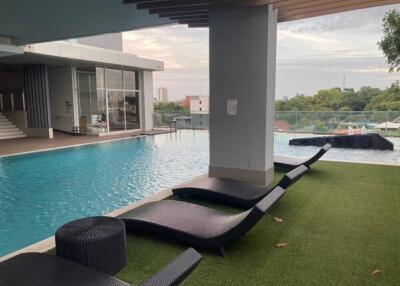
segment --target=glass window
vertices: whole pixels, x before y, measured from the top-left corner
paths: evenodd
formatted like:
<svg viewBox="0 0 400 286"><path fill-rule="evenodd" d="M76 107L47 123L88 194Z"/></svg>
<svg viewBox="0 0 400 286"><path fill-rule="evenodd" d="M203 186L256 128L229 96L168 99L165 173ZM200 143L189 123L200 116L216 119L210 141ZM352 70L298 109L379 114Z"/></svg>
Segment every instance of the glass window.
<svg viewBox="0 0 400 286"><path fill-rule="evenodd" d="M125 97L126 119L126 129L129 130L136 129L140 129L139 105L139 92L127 91L125 93Z"/></svg>
<svg viewBox="0 0 400 286"><path fill-rule="evenodd" d="M137 90L137 86L136 72L134 71L129 71L125 70L124 73L124 80L125 90Z"/></svg>
<svg viewBox="0 0 400 286"><path fill-rule="evenodd" d="M104 72L105 74L104 68L98 67L96 67L96 85L97 89L104 89L105 87L105 81Z"/></svg>
<svg viewBox="0 0 400 286"><path fill-rule="evenodd" d="M87 133L96 134L107 132L106 103L104 89L100 88L96 88L98 84L97 80L101 81L101 69L97 70L96 68L96 73L86 72L77 72L78 90L79 112L79 124L80 128L86 128ZM99 71L100 75L97 73Z"/></svg>
<svg viewBox="0 0 400 286"><path fill-rule="evenodd" d="M108 90L107 92L108 100L108 104L109 126L109 130L112 131L118 131L125 130L125 120L124 97L124 92L122 91L112 91Z"/></svg>
<svg viewBox="0 0 400 286"><path fill-rule="evenodd" d="M106 69L106 88L109 89L117 89L121 90L124 89L122 73L122 70L112 69Z"/></svg>
<svg viewBox="0 0 400 286"><path fill-rule="evenodd" d="M102 113L101 119L108 123L109 131L120 131L125 130L140 129L139 102L139 73L135 71L96 67L96 77L97 99L99 109L103 107L106 112ZM102 103L100 108L100 102Z"/></svg>

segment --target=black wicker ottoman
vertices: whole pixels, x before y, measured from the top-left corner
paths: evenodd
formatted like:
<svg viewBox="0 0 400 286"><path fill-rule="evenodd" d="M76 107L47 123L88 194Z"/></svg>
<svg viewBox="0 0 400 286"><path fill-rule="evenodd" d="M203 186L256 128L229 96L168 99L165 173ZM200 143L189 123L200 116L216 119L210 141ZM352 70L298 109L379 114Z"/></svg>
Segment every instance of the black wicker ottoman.
<svg viewBox="0 0 400 286"><path fill-rule="evenodd" d="M56 246L56 252L58 256L64 257L88 266L107 274L112 275L119 271L125 266L127 261L126 238L125 226L123 222L116 218L99 216L97 217L90 217L76 220L68 223L59 228L55 234Z"/></svg>

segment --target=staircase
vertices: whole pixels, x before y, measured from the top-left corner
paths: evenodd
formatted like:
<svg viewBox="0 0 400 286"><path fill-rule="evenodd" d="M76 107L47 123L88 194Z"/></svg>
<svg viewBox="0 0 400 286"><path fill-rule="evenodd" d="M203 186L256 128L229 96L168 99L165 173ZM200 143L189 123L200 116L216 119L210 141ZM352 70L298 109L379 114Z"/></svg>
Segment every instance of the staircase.
<svg viewBox="0 0 400 286"><path fill-rule="evenodd" d="M10 121L0 112L0 140L7 139L22 138L27 137L25 134Z"/></svg>

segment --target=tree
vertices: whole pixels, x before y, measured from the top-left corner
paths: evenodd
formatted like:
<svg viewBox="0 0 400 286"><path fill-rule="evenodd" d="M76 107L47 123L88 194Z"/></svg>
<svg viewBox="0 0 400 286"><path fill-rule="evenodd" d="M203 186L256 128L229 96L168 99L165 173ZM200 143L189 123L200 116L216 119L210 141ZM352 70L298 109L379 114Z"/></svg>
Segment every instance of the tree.
<svg viewBox="0 0 400 286"><path fill-rule="evenodd" d="M343 94L341 90L338 88L330 88L332 89L324 90L320 90L314 97L314 106L313 110L318 111L336 111L341 107L343 98Z"/></svg>
<svg viewBox="0 0 400 286"><path fill-rule="evenodd" d="M154 110L163 111L164 111L183 110L183 106L175 102L156 102L154 105Z"/></svg>
<svg viewBox="0 0 400 286"><path fill-rule="evenodd" d="M383 19L383 29L384 35L380 42L378 42L378 46L383 52L385 54L386 60L390 67L390 72L395 70L400 72L400 12L396 11L397 10L392 10L387 13Z"/></svg>
<svg viewBox="0 0 400 286"><path fill-rule="evenodd" d="M305 111L314 112L340 111L344 112L357 111L396 111L400 110L400 82L396 82L390 87L384 90L377 88L367 87L362 87L357 91L351 88L346 88L343 92L339 88L335 88L324 90L320 90L313 96L298 95L288 100L280 100L276 101L276 111ZM290 118L291 114L280 113L279 115L280 120L285 120L291 123L297 120ZM302 116L306 116L304 113Z"/></svg>
<svg viewBox="0 0 400 286"><path fill-rule="evenodd" d="M400 110L400 84L397 82L377 96L373 98L366 108L367 110L376 111L396 111Z"/></svg>

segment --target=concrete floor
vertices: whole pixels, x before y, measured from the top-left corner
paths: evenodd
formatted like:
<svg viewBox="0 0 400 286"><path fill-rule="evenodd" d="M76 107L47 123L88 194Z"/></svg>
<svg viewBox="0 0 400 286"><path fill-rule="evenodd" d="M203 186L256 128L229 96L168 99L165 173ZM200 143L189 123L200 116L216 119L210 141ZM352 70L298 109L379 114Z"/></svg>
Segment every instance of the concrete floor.
<svg viewBox="0 0 400 286"><path fill-rule="evenodd" d="M135 135L140 135L140 132L136 133L118 135L102 136L104 137L94 136L76 136L65 133L54 131L54 139L38 138L26 138L12 139L0 140L0 156L26 152L28 152L70 146L89 143L102 142L108 141L114 139L127 138L131 137Z"/></svg>

